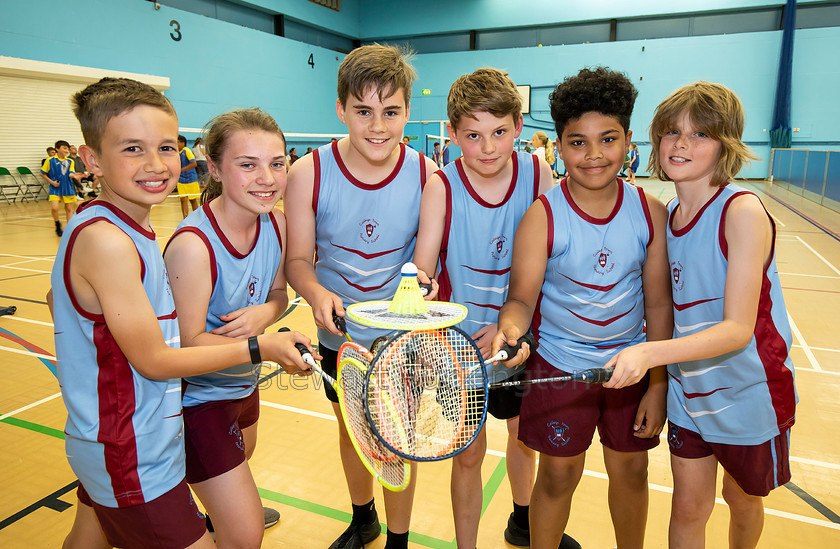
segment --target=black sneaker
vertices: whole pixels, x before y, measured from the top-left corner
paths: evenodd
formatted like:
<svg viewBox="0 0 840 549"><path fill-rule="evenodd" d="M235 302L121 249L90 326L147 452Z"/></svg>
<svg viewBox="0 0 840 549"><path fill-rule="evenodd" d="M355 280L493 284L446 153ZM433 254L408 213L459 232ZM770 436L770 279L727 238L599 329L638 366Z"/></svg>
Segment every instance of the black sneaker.
<svg viewBox="0 0 840 549"><path fill-rule="evenodd" d="M98 196L96 192L92 190L86 194L87 199L88 198L95 198Z"/></svg>
<svg viewBox="0 0 840 549"><path fill-rule="evenodd" d="M264 511L264 518L265 530L272 526L278 523L280 519L280 514L277 510L267 507L263 507Z"/></svg>
<svg viewBox="0 0 840 549"><path fill-rule="evenodd" d="M520 547L530 547L530 530L520 527L514 520L513 513L510 514L507 527L504 532L504 538L509 544ZM558 549L581 549L581 545L570 536L564 533Z"/></svg>
<svg viewBox="0 0 840 549"><path fill-rule="evenodd" d="M63 235L63 231L61 227L61 225L59 221L55 221L55 231L57 235L57 236L61 237Z"/></svg>
<svg viewBox="0 0 840 549"><path fill-rule="evenodd" d="M371 523L365 524L360 524L352 522L339 538L334 541L329 549L362 549L365 545L370 543L380 535L381 531L381 527L378 520L378 516L374 511L374 517Z"/></svg>
<svg viewBox="0 0 840 549"><path fill-rule="evenodd" d="M266 507L263 507L264 511L264 515L265 527L266 529L278 523L280 519L280 513L274 509ZM205 514L205 519L207 531L214 534L214 527L209 514Z"/></svg>

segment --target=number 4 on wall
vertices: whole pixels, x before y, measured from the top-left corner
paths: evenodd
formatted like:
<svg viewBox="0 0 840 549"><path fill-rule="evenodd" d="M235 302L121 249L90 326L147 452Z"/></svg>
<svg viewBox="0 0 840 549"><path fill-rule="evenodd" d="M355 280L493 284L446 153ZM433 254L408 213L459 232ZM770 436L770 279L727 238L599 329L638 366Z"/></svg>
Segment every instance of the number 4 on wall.
<svg viewBox="0 0 840 549"><path fill-rule="evenodd" d="M308 59L307 64L308 64L314 69L315 66L313 54L310 54Z"/></svg>

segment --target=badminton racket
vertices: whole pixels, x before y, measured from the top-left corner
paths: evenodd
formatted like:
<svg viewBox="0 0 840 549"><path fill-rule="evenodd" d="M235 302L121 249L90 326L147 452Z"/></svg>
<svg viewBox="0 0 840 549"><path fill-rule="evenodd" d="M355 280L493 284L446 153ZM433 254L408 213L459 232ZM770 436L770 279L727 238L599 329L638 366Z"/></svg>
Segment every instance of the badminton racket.
<svg viewBox="0 0 840 549"><path fill-rule="evenodd" d="M604 369L588 370L567 376L530 380L488 383L485 362L472 339L457 327L436 330L418 330L397 334L376 354L367 375L368 379L364 386L365 412L373 432L385 446L398 455L413 461L437 461L457 455L472 443L487 418L487 389L539 383L574 381L600 382L607 381L612 372ZM489 362L508 359L516 353L519 346L526 342L534 349L536 345L532 335L526 333L515 347L505 345Z"/></svg>
<svg viewBox="0 0 840 549"><path fill-rule="evenodd" d="M320 368L305 345L299 343L295 345L304 361L324 379L335 391L338 397L341 414L350 440L363 465L383 487L393 491L402 491L408 486L410 479L410 465L402 458L394 454L378 440L368 425L362 401L363 395L363 385L366 380L366 372L372 357L369 351L359 344L346 341L338 351L338 372L336 380Z"/></svg>
<svg viewBox="0 0 840 549"><path fill-rule="evenodd" d="M451 457L462 451L475 439L486 418L486 398L487 376L477 348L471 338L459 328L449 328L437 330L417 330L399 333L390 339L377 353L368 371L364 391L365 413L373 432L386 447L399 456L415 461L435 461Z"/></svg>

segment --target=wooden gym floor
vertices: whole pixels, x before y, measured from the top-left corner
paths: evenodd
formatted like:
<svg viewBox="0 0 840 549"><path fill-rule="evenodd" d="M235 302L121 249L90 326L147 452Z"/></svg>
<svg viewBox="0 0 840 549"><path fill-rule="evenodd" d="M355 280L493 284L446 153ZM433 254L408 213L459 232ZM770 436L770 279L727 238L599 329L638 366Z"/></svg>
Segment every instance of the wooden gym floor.
<svg viewBox="0 0 840 549"><path fill-rule="evenodd" d="M59 547L70 527L75 513L75 479L64 456L63 431L66 416L54 372L53 330L45 299L57 244L47 201L0 206L0 306L16 305L16 315L0 317L0 548ZM840 547L840 337L840 216L805 199L762 183L750 184L778 222L777 260L794 335L793 357L800 400L791 451L792 482L766 497L766 524L760 547ZM317 377L292 380L284 373L263 383L259 442L251 466L265 504L281 511L281 523L266 531L263 547L326 548L345 528L351 515L338 456L335 420ZM421 463L410 536L411 547L455 548L448 484L449 462ZM586 548L612 548L615 544L607 507L607 483L598 441L594 442L573 504L568 530ZM479 533L479 548L509 547L501 537L512 505L504 467L505 426L492 418L488 422L488 453L483 466L485 507ZM650 505L647 533L647 547L666 547L671 481L665 440L650 455ZM152 222L162 247L181 219L178 201L172 198L152 210ZM724 502L719 499L708 527L708 547L726 547L728 515ZM278 323L316 336L308 306L294 299L287 315ZM674 195L672 185L641 179L641 185L665 202ZM381 536L370 547L383 548L386 536ZM381 497L377 496L382 521L384 514ZM264 377L275 369L264 366Z"/></svg>

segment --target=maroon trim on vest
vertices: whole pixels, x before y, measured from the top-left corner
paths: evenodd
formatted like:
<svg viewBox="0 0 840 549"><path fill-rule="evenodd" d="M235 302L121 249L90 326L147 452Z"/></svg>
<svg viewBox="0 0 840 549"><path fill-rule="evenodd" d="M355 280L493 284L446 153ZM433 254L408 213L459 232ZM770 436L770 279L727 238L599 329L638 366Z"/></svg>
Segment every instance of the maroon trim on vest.
<svg viewBox="0 0 840 549"><path fill-rule="evenodd" d="M201 230L196 227L190 226L186 226L179 229L172 235L163 252L165 255L169 245L174 239L174 238L180 234L188 232L197 235L203 242L209 254L209 258L211 277L211 294L218 277L217 263L214 250L208 238Z"/></svg>
<svg viewBox="0 0 840 549"><path fill-rule="evenodd" d="M457 171L466 189L471 197L480 205L487 208L497 208L503 206L511 197L515 189L519 170L518 161L515 150L511 155L512 161L512 174L511 179L508 185L508 189L501 201L495 204L490 203L483 199L475 190L471 184L463 167L462 157L455 160Z"/></svg>
<svg viewBox="0 0 840 549"><path fill-rule="evenodd" d="M678 204L671 212L669 216L668 225L670 231L673 236L678 237L682 236L689 232L697 223L705 211L717 198L721 193L725 187L723 184L710 199L703 206L689 223L684 227L678 230L673 229L673 222L676 212L680 205Z"/></svg>
<svg viewBox="0 0 840 549"><path fill-rule="evenodd" d="M613 209L606 218L596 218L583 211L574 201L567 187L567 179L562 179L561 184L562 192L573 211L584 220L595 225L604 225L609 223L619 212L623 202L624 194L624 185L617 177L616 181L618 184L618 195Z"/></svg>
<svg viewBox="0 0 840 549"><path fill-rule="evenodd" d="M240 259L244 259L254 250L259 239L261 228L258 217L256 220L256 229L254 237L249 249L244 253L240 253L233 245L226 236L220 227L217 220L210 207L211 201L205 203L202 207L215 233L227 251L235 258Z"/></svg>
<svg viewBox="0 0 840 549"><path fill-rule="evenodd" d="M392 172L384 179L378 183L372 184L366 184L356 178L349 170L345 164L339 153L338 144L338 140L331 144L333 154L338 167L346 179L357 187L366 190L377 190L383 188L395 178L399 174L406 156L406 149L404 144L399 143L400 152L398 160Z"/></svg>
<svg viewBox="0 0 840 549"><path fill-rule="evenodd" d="M644 191L641 187L636 187L640 197L641 204L645 217L648 226L649 234L649 238L647 243L646 248L650 246L653 240L654 236L654 228L648 202L647 197Z"/></svg>
<svg viewBox="0 0 840 549"><path fill-rule="evenodd" d="M72 305L79 315L90 321L105 323L105 318L103 314L96 314L88 311L83 308L78 301L72 286L70 274L70 260L75 242L81 231L81 230L94 223L102 221L112 224L119 229L111 220L105 217L94 217L78 225L73 231L69 238L65 249L64 262L62 268L62 272L65 288ZM132 240L136 250L141 264L140 274L141 282L145 276L145 263L139 251ZM139 225L133 223L134 229L139 229ZM151 233L153 239L155 233Z"/></svg>
<svg viewBox="0 0 840 549"><path fill-rule="evenodd" d="M313 182L312 203L311 203L313 214L316 215L317 211L320 190L321 178L321 170L319 149L315 149L313 152L313 159L314 177Z"/></svg>

